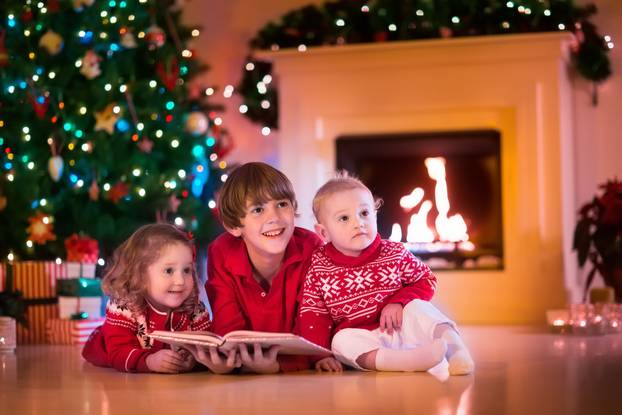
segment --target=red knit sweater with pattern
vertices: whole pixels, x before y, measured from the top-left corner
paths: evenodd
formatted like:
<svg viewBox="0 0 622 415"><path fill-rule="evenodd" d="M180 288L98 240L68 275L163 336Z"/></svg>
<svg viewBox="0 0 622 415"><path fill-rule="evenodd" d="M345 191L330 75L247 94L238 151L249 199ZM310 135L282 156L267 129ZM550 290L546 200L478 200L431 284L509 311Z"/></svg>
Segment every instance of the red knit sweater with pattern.
<svg viewBox="0 0 622 415"><path fill-rule="evenodd" d="M106 308L106 319L102 326L98 327L90 336L83 349L82 354L85 359L96 366L111 367L123 372L151 372L146 364L146 357L170 346L147 337L146 333L156 330L179 331L186 330L199 331L211 329L211 320L208 312L202 303L192 315L179 311L172 311L169 317L166 313L158 311L149 304L144 314L136 315L126 308L110 300Z"/></svg>
<svg viewBox="0 0 622 415"><path fill-rule="evenodd" d="M329 348L332 335L345 328L363 328L373 330L379 326L380 313L385 305L391 303L398 303L404 306L414 299L430 300L436 289L436 278L428 267L405 248L403 244L380 239L379 235L357 258L342 254L330 243L315 250L304 284L298 322L300 334L314 343Z"/></svg>

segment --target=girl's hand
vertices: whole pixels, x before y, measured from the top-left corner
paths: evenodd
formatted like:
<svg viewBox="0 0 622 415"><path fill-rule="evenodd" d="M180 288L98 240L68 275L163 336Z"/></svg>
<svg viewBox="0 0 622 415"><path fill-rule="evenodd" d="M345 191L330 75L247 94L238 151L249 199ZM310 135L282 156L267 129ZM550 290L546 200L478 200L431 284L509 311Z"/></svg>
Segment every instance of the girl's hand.
<svg viewBox="0 0 622 415"><path fill-rule="evenodd" d="M326 357L315 363L315 367L317 371L338 372L343 372L343 367L341 362L332 357Z"/></svg>
<svg viewBox="0 0 622 415"><path fill-rule="evenodd" d="M239 352L243 366L248 369L256 373L265 374L276 373L279 371L280 367L276 357L280 348L279 346L273 346L264 353L261 347L258 343L254 343L252 356L245 344L238 344Z"/></svg>
<svg viewBox="0 0 622 415"><path fill-rule="evenodd" d="M230 373L232 370L241 366L241 361L236 349L233 349L227 352L225 356L219 353L216 347L211 347L205 348L198 346L191 346L193 347L188 349L190 350L195 359L216 374L223 374Z"/></svg>
<svg viewBox="0 0 622 415"><path fill-rule="evenodd" d="M183 356L178 352L168 349L163 349L146 357L146 365L151 371L161 373L170 373L172 374L190 370L187 368L188 364Z"/></svg>
<svg viewBox="0 0 622 415"><path fill-rule="evenodd" d="M380 316L380 323L379 327L381 332L386 330L389 335L393 334L393 331L401 329L402 324L403 312L403 308L401 304L395 303L390 303L385 306L382 310Z"/></svg>

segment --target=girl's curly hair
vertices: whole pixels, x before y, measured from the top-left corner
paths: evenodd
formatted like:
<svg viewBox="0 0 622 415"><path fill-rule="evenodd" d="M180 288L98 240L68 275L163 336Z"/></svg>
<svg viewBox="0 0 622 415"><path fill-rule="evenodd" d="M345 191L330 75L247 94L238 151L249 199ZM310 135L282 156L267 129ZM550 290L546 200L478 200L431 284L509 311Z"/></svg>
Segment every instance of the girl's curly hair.
<svg viewBox="0 0 622 415"><path fill-rule="evenodd" d="M188 247L194 254L195 250L191 235L168 223L147 224L137 230L115 250L113 257L105 272L102 283L102 290L115 302L126 307L133 313L142 314L146 311L147 303L146 299L148 281L147 277L148 267L156 261L164 247L176 244L181 244ZM199 306L198 283L196 268L193 263L193 291L180 307L181 311L191 314L195 312Z"/></svg>

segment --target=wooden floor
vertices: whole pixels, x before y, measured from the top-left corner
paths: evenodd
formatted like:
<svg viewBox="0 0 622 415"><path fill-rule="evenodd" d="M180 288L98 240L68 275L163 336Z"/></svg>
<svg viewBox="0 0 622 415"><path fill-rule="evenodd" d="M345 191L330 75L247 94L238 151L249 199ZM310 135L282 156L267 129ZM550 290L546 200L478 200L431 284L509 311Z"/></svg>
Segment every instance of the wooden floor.
<svg viewBox="0 0 622 415"><path fill-rule="evenodd" d="M447 378L443 370L433 373L374 373L346 372L342 374L317 374L312 372L266 376L250 375L218 376L205 373L196 373L180 375L126 374L94 367L82 361L77 346L19 346L16 354L0 355L0 413L6 415L39 414L184 414L292 414L299 415L358 414L495 414L622 414L622 334L597 337L576 337L550 334L541 329L518 327L463 327L462 332L473 353L477 366L476 373L471 376Z"/></svg>

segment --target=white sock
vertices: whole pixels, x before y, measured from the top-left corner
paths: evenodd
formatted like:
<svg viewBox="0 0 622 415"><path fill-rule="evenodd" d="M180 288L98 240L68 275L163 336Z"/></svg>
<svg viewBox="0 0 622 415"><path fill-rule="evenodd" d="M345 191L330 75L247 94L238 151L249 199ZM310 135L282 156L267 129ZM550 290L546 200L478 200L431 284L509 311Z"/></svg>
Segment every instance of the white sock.
<svg viewBox="0 0 622 415"><path fill-rule="evenodd" d="M451 376L460 375L466 375L472 373L475 367L475 364L466 346L457 332L451 327L441 333L440 338L447 342L447 353L446 355L449 366L449 372Z"/></svg>
<svg viewBox="0 0 622 415"><path fill-rule="evenodd" d="M400 350L384 348L379 348L376 355L376 369L379 371L425 371L435 366L442 361L446 353L447 347L445 340L441 339L436 339L429 343L412 349Z"/></svg>

